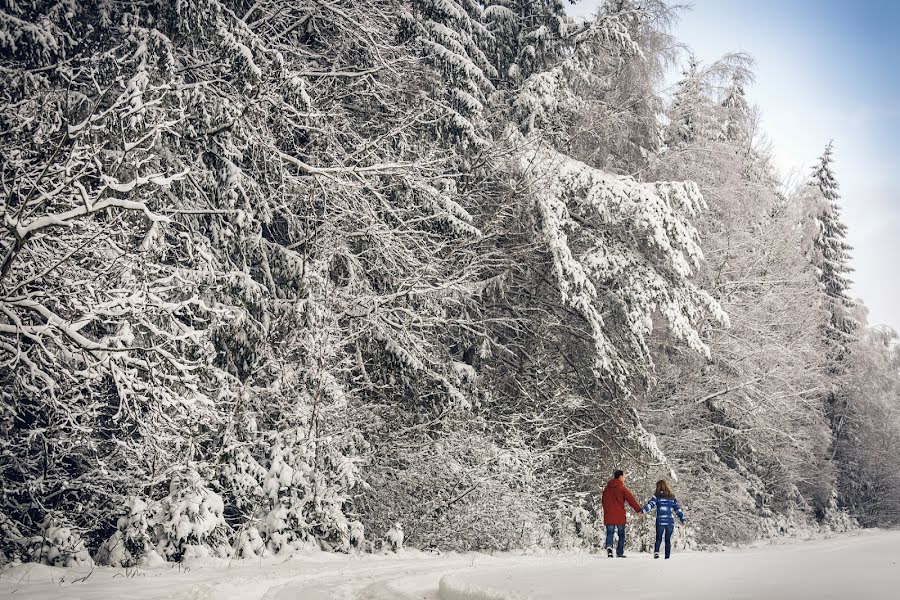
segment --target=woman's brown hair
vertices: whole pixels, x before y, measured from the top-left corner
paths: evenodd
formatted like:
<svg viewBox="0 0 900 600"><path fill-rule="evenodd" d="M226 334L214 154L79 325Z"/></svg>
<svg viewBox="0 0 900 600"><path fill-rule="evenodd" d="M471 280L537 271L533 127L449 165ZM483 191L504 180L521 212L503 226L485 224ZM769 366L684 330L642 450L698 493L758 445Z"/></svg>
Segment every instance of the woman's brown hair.
<svg viewBox="0 0 900 600"><path fill-rule="evenodd" d="M667 480L661 479L656 484L656 488L655 495L657 496L672 499L674 495L666 481Z"/></svg>

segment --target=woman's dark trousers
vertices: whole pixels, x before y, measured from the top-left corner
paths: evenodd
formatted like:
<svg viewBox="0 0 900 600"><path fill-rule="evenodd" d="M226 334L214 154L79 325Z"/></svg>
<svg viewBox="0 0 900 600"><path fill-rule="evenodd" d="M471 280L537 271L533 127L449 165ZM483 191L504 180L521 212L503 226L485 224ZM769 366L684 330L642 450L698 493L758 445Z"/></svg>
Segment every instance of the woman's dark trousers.
<svg viewBox="0 0 900 600"><path fill-rule="evenodd" d="M656 536L654 550L655 553L659 553L663 537L665 538L665 557L666 559L670 558L671 550L671 539L674 529L674 523L669 525L659 524L656 525Z"/></svg>

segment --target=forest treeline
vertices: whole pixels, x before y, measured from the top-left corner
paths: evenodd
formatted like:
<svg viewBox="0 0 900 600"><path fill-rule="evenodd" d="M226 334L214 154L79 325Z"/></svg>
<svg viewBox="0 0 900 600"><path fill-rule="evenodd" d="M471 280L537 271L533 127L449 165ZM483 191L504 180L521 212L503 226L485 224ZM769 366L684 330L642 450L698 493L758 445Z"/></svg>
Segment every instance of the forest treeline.
<svg viewBox="0 0 900 600"><path fill-rule="evenodd" d="M381 540L442 549L566 547L595 543L598 493L614 467L624 468L636 493L667 476L691 516L682 544L732 544L804 530L895 524L900 520L900 356L894 331L866 325L865 306L847 296L852 268L830 144L805 182L788 190L776 176L745 87L752 84L752 62L738 53L701 66L668 33L678 13L660 0L608 0L591 21L573 21L561 0L145 0L0 0L0 481L0 559L123 565L207 555L253 557L299 548L373 550ZM674 90L663 89L668 67L687 65Z"/></svg>

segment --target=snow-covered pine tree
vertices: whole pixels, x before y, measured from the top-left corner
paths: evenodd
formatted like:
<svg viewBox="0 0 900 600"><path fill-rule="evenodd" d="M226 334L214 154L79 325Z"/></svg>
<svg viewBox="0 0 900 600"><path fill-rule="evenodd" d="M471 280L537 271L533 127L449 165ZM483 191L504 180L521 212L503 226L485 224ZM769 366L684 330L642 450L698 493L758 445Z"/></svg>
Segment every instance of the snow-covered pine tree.
<svg viewBox="0 0 900 600"><path fill-rule="evenodd" d="M484 19L495 40L492 56L504 88L514 88L533 74L554 66L563 56L568 46L567 38L582 28L566 15L564 2L560 0L486 0L484 4Z"/></svg>
<svg viewBox="0 0 900 600"><path fill-rule="evenodd" d="M711 118L714 108L703 72L695 55L690 55L685 69L682 73L682 79L677 83L671 106L668 112L669 122L664 133L664 143L670 149L680 149L699 140L715 139L716 135L712 130Z"/></svg>
<svg viewBox="0 0 900 600"><path fill-rule="evenodd" d="M410 10L401 13L401 38L415 40L419 51L436 70L447 85L434 87L433 93L442 94L442 100L446 101L441 118L442 129L466 143L485 145L484 105L494 86L491 80L497 78L496 68L488 56L494 44L493 36L484 23L483 7L476 0L412 0Z"/></svg>
<svg viewBox="0 0 900 600"><path fill-rule="evenodd" d="M832 169L833 157L833 142L829 142L818 162L813 168L809 185L819 193L815 217L816 234L813 240L813 261L818 270L821 290L824 296L823 307L827 311L826 338L829 348L829 358L832 363L829 367L838 371L838 364L849 350L848 345L854 338L853 333L859 326L850 309L855 305L847 294L852 283L849 277L853 270L850 264L852 247L846 242L847 228L842 219L839 186Z"/></svg>
<svg viewBox="0 0 900 600"><path fill-rule="evenodd" d="M833 172L833 142L829 142L814 168L808 185L812 192L814 236L812 240L812 259L817 271L825 322L821 328L826 355L826 373L828 386L824 395L825 413L831 427L834 444L832 458L837 454L849 409L850 396L845 379L848 371L848 359L859 324L853 313L854 301L847 295L851 285L850 274L853 270L850 264L852 247L846 242L847 228L842 219L839 186Z"/></svg>
<svg viewBox="0 0 900 600"><path fill-rule="evenodd" d="M738 73L733 76L730 84L726 90L721 106L723 117L721 121L722 136L725 141L734 143L739 146L743 145L749 146L752 137L750 129L752 123L750 107L746 97L744 77Z"/></svg>

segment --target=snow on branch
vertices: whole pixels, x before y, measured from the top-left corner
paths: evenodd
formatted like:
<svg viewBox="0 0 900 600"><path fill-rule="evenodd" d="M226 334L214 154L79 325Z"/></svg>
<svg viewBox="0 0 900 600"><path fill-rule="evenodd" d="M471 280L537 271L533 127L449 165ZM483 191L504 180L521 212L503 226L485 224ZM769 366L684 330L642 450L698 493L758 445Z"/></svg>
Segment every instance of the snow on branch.
<svg viewBox="0 0 900 600"><path fill-rule="evenodd" d="M706 316L727 325L727 316L716 301L689 281L693 269L703 258L697 233L686 217L695 215L706 206L696 185L691 182L642 183L630 177L612 175L591 167L553 150L534 138L519 137L518 168L528 174L542 226L542 235L550 250L562 300L577 311L587 322L593 335L596 354L595 367L598 373L611 375L623 385L630 371L623 355L636 350L649 361L645 340L652 330L653 316L662 314L673 333L695 350L708 355L709 350L697 331L697 324ZM621 312L625 314L624 323L610 317ZM611 340L626 339L625 346Z"/></svg>

